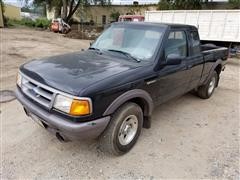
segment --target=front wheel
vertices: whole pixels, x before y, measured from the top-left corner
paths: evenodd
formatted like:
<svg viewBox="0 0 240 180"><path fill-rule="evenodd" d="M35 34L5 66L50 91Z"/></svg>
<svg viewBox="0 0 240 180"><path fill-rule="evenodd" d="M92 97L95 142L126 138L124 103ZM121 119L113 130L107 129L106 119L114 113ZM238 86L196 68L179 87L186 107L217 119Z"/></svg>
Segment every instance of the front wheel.
<svg viewBox="0 0 240 180"><path fill-rule="evenodd" d="M214 92L215 89L217 85L219 78L219 77L216 71L215 70L212 76L208 82L207 84L203 85L200 87L199 86L197 93L198 91L198 96L203 99L207 99L211 97Z"/></svg>
<svg viewBox="0 0 240 180"><path fill-rule="evenodd" d="M137 104L133 103L127 103L119 108L113 115L113 116L107 128L100 138L100 146L102 150L115 155L120 155L125 153L129 151L135 144L141 132L142 127L143 123L143 114L142 110Z"/></svg>

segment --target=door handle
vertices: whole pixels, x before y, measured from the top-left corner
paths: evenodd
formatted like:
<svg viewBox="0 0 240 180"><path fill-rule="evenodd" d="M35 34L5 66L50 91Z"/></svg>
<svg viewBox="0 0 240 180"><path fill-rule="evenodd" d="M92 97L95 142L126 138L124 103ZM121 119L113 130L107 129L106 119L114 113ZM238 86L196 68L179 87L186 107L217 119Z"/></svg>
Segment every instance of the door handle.
<svg viewBox="0 0 240 180"><path fill-rule="evenodd" d="M154 77L149 78L145 80L146 84L149 85L154 83L158 81L157 80L158 76L154 76Z"/></svg>

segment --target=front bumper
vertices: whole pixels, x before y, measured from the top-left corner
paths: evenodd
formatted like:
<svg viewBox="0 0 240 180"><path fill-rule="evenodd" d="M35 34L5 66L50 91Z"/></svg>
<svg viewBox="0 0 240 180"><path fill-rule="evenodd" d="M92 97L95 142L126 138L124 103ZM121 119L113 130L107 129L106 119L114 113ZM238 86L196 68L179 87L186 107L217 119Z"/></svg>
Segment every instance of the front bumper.
<svg viewBox="0 0 240 180"><path fill-rule="evenodd" d="M26 111L27 115L32 114L38 117L40 121L42 121L44 125L44 127L52 133L54 133L57 137L61 136L64 140L73 140L84 139L95 138L97 137L104 131L108 124L110 120L110 116L108 116L98 119L87 122L78 123L74 122L71 122L67 119L63 117L56 115L52 114L38 106L23 95L20 89L18 88L15 93L18 100L24 107L25 111Z"/></svg>

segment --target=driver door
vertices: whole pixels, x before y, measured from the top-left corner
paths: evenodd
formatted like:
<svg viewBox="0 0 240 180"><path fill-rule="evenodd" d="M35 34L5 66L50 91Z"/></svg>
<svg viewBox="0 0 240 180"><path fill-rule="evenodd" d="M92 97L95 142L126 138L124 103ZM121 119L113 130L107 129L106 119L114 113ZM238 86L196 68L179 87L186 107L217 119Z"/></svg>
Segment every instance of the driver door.
<svg viewBox="0 0 240 180"><path fill-rule="evenodd" d="M176 65L166 65L158 71L158 76L157 84L158 88L158 104L164 103L165 102L173 98L181 95L185 93L190 81L189 71L187 69L187 65L186 60L188 56L188 49L187 36L185 31L183 30L172 30L169 34L164 51L164 55L165 61L170 54L173 55L177 55L182 57L182 61L180 64Z"/></svg>

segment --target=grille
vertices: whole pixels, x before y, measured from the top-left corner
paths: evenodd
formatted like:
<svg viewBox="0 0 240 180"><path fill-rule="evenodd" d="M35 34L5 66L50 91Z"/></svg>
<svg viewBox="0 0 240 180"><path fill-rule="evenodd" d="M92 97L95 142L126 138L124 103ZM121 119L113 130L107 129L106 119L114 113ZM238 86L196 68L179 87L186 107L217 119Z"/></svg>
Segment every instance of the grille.
<svg viewBox="0 0 240 180"><path fill-rule="evenodd" d="M51 109L54 100L55 94L55 93L45 86L39 83L34 81L27 77L23 76L22 79L22 87L21 87L24 94L33 100L45 107L49 109Z"/></svg>

